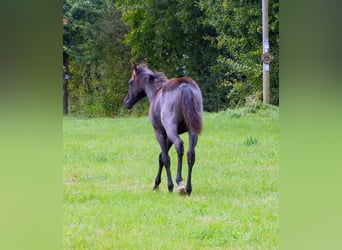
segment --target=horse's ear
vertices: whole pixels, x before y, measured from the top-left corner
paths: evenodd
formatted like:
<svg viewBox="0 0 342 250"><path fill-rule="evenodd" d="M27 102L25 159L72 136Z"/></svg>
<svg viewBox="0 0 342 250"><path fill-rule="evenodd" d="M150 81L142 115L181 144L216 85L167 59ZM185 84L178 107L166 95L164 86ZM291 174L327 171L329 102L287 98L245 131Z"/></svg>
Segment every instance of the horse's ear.
<svg viewBox="0 0 342 250"><path fill-rule="evenodd" d="M132 70L136 72L137 70L137 66L135 62L132 62Z"/></svg>

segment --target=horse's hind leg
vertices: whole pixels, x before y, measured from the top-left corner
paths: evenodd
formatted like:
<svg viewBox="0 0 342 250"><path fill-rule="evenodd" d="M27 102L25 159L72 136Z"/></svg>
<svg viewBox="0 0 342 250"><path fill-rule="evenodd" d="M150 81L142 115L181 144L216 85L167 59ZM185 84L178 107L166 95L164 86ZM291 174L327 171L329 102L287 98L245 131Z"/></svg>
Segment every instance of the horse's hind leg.
<svg viewBox="0 0 342 250"><path fill-rule="evenodd" d="M187 153L188 168L188 172L186 188L186 192L189 196L191 194L192 190L191 175L192 177L192 169L194 165L195 161L195 149L197 142L198 138L198 134L197 134L190 132L189 133L189 149Z"/></svg>
<svg viewBox="0 0 342 250"><path fill-rule="evenodd" d="M178 157L178 164L177 171L176 182L178 185L178 190L181 195L185 195L186 193L183 183L182 172L182 161L184 153L184 149L183 142L179 136L178 144L177 148L175 143L175 145Z"/></svg>
<svg viewBox="0 0 342 250"><path fill-rule="evenodd" d="M169 130L168 133L168 137L170 141L174 144L178 157L178 164L177 171L176 182L178 185L178 190L181 195L185 195L186 193L185 188L182 181L183 181L182 174L182 161L184 153L184 148L183 141L176 132L178 130L174 129L176 130Z"/></svg>
<svg viewBox="0 0 342 250"><path fill-rule="evenodd" d="M162 167L165 166L167 174L168 184L168 188L169 192L172 192L174 186L172 180L170 168L170 158L168 154L168 152L172 144L167 138L166 134L158 130L155 131L156 138L160 144L161 150L162 151L159 156L159 168L157 176L156 176L154 189L157 189L161 181L161 177Z"/></svg>
<svg viewBox="0 0 342 250"><path fill-rule="evenodd" d="M162 151L159 155L159 167L157 175L155 179L155 185L153 189L155 190L158 189L161 182L161 175L164 164L165 165L163 161L162 154L163 156ZM167 144L168 142L167 147L168 152L169 150L172 145L173 144L169 141L168 140Z"/></svg>

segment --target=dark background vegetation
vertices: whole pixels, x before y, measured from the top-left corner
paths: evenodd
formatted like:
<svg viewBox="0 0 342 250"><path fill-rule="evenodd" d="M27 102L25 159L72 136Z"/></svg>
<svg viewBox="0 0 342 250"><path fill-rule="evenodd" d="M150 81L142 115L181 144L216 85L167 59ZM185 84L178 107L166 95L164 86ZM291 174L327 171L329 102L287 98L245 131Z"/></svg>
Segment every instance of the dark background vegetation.
<svg viewBox="0 0 342 250"><path fill-rule="evenodd" d="M262 24L261 1L250 1L176 0L146 0L142 1L124 0L81 0L63 0L63 58L64 78L63 82L64 96L64 113L81 114L88 116L115 116L131 114L137 115L146 113L148 105L145 101L138 105L131 112L124 109L123 100L127 90L127 82L131 75L130 62L144 60L152 70L164 72L169 78L186 75L191 77L199 83L204 97L204 110L211 112L242 106L249 102L256 103L262 101L262 64L260 59L262 52ZM270 78L271 96L271 104L279 106L279 0L269 2L269 27L270 51L276 58L271 64Z"/></svg>

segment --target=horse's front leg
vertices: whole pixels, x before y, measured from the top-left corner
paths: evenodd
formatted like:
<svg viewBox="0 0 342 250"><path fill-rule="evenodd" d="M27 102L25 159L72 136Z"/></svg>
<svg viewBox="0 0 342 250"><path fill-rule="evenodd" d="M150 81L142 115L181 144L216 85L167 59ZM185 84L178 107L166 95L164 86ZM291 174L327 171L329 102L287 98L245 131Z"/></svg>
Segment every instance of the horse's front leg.
<svg viewBox="0 0 342 250"><path fill-rule="evenodd" d="M164 166L164 162L162 156L163 155L162 152L159 155L159 167L157 175L155 179L155 185L153 189L154 190L160 189L159 188L159 186L161 182L161 176L162 170ZM169 150L172 145L173 144L169 141L167 141L167 151L169 151Z"/></svg>
<svg viewBox="0 0 342 250"><path fill-rule="evenodd" d="M159 186L161 182L161 177L162 169L164 165L162 158L162 153L160 153L159 156L159 167L157 175L155 179L155 184L153 188L153 190L155 190L159 189Z"/></svg>

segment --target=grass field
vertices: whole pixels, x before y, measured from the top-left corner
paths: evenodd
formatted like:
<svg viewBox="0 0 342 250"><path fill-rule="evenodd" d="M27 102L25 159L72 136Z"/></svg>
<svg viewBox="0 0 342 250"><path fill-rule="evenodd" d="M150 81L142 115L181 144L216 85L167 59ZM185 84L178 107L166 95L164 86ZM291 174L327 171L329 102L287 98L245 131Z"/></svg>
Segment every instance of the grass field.
<svg viewBox="0 0 342 250"><path fill-rule="evenodd" d="M152 128L147 117L131 118L88 118L64 117L64 233L64 249L241 249L278 249L279 238L279 109L271 106L264 107L250 107L222 112L204 114L204 131L200 136L196 151L196 161L193 171L193 191L191 196L182 197L176 191L170 195L167 189L166 175L164 170L159 191L152 191L158 166L159 145L155 139ZM177 159L175 149L170 149L172 176L175 180ZM187 164L183 168L183 177L186 181ZM182 136L187 152L187 134Z"/></svg>

